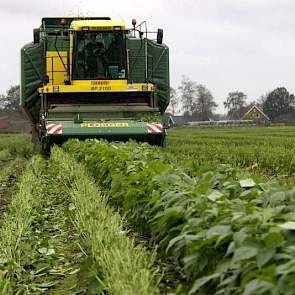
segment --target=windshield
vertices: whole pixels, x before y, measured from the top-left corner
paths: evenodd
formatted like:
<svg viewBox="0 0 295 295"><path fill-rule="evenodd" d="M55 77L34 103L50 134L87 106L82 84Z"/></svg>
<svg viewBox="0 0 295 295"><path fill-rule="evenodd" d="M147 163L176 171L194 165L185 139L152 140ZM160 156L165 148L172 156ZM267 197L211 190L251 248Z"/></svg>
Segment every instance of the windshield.
<svg viewBox="0 0 295 295"><path fill-rule="evenodd" d="M105 31L101 32L85 31L77 31L74 37L73 60L73 79L83 80L112 79L125 79L126 75L126 54L124 37L122 31Z"/></svg>

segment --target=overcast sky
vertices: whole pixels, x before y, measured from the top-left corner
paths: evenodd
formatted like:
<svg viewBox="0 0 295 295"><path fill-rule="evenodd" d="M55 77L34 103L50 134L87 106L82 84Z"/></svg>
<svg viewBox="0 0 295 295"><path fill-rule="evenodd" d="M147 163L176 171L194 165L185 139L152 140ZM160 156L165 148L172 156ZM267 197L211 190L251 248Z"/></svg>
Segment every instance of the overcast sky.
<svg viewBox="0 0 295 295"><path fill-rule="evenodd" d="M139 21L146 20L150 29L164 28L164 41L170 48L171 86L177 87L183 74L197 82L204 84L212 93L219 105L219 111L223 111L222 103L226 98L228 92L238 90L245 92L248 96L249 101L256 99L261 95L279 86L285 86L290 92L295 92L295 0L151 0L147 1L129 0L122 1L118 0L97 1L91 0L66 0L52 1L30 0L1 0L0 5L1 44L0 93L5 93L10 85L19 84L19 53L21 46L32 40L32 31L34 27L38 27L42 16L76 15L80 14L86 15L109 16L123 20L130 27L132 17Z"/></svg>

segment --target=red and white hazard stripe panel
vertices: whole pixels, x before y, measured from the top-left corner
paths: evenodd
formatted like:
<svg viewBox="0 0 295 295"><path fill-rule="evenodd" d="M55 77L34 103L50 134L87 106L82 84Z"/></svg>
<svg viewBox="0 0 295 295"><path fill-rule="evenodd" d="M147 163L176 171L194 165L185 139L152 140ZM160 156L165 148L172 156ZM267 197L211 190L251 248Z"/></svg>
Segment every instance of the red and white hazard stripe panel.
<svg viewBox="0 0 295 295"><path fill-rule="evenodd" d="M47 126L46 124L47 134L62 134L62 125L60 124L48 124Z"/></svg>
<svg viewBox="0 0 295 295"><path fill-rule="evenodd" d="M149 133L163 133L164 129L163 125L158 123L147 123L148 134Z"/></svg>

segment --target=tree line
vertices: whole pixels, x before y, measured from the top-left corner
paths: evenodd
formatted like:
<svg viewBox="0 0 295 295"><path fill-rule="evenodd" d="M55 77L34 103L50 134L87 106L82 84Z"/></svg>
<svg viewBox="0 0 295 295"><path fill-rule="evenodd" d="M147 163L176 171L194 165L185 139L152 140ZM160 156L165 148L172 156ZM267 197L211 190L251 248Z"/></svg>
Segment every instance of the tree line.
<svg viewBox="0 0 295 295"><path fill-rule="evenodd" d="M16 113L20 112L20 86L18 85L13 85L15 86L11 86L6 93L7 94L0 94L0 112L5 113Z"/></svg>
<svg viewBox="0 0 295 295"><path fill-rule="evenodd" d="M279 87L262 96L257 99L250 102L247 101L247 94L241 91L235 91L229 92L226 99L223 104L227 114L220 114L216 113L217 104L211 92L203 85L197 83L184 75L177 89L171 88L170 95L170 103L167 111L175 115L181 115L195 121L204 121L225 119L232 120L240 120L247 111L254 105L260 107L267 116L274 122L295 122L295 99L294 95L289 93L285 87Z"/></svg>

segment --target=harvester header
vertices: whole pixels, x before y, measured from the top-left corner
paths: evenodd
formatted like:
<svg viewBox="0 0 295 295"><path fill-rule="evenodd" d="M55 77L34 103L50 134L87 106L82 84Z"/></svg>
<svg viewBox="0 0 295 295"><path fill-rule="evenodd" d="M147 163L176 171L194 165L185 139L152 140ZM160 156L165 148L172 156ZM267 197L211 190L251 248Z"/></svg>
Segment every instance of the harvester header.
<svg viewBox="0 0 295 295"><path fill-rule="evenodd" d="M24 46L21 51L21 102L23 109L33 124L33 138L35 143L41 143L43 150L48 151L53 143L61 143L70 138L101 138L117 141L133 139L159 145L164 144L166 134L163 124L163 114L169 102L169 51L167 46L162 43L163 31L159 29L155 40L150 38L148 30L142 30L144 23L138 25L132 20L133 28L127 29L123 22L106 17L46 17L42 19L40 28L34 30L34 41Z"/></svg>

